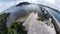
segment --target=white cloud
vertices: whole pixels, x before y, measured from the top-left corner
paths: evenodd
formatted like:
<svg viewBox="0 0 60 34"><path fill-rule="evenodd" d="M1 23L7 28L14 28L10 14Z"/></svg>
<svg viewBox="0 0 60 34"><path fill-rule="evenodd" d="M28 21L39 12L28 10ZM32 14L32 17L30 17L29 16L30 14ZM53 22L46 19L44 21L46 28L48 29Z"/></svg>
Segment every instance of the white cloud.
<svg viewBox="0 0 60 34"><path fill-rule="evenodd" d="M36 2L37 2L37 0L28 0L28 2L33 2L31 3Z"/></svg>
<svg viewBox="0 0 60 34"><path fill-rule="evenodd" d="M11 3L6 4L6 6L14 6L15 4L15 2L11 2Z"/></svg>
<svg viewBox="0 0 60 34"><path fill-rule="evenodd" d="M54 8L60 11L60 4L53 4L53 7L56 7Z"/></svg>
<svg viewBox="0 0 60 34"><path fill-rule="evenodd" d="M11 7L11 6L13 6L19 3L18 3L26 1L26 2L31 2L31 3L40 3L40 4L46 4L48 6L54 7L60 9L60 1L58 2L57 0L18 0L17 2L10 2L10 3L6 3L6 5L4 5L4 3L0 2L0 6L2 6L2 7L0 7L0 12L4 11L5 10ZM57 3L59 3L58 5ZM55 1L56 1L56 2ZM57 2L57 3L56 2ZM3 5L3 6L2 6Z"/></svg>
<svg viewBox="0 0 60 34"><path fill-rule="evenodd" d="M19 0L25 2L35 3L39 0Z"/></svg>
<svg viewBox="0 0 60 34"><path fill-rule="evenodd" d="M6 3L1 2L0 1L0 6L2 6Z"/></svg>
<svg viewBox="0 0 60 34"><path fill-rule="evenodd" d="M46 2L51 3L55 3L55 0L45 0Z"/></svg>
<svg viewBox="0 0 60 34"><path fill-rule="evenodd" d="M10 3L9 3L1 7L0 8L0 13L5 10L17 4L14 3L16 2L12 2Z"/></svg>
<svg viewBox="0 0 60 34"><path fill-rule="evenodd" d="M16 5L20 3L21 2L25 2L23 1L18 1L17 0Z"/></svg>

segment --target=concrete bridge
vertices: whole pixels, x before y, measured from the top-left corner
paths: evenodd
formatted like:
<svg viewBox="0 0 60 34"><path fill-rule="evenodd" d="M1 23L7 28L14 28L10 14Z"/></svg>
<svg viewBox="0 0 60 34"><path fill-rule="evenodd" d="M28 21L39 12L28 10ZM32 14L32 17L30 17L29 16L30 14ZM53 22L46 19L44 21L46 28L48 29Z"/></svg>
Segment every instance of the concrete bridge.
<svg viewBox="0 0 60 34"><path fill-rule="evenodd" d="M53 27L50 26L41 21L39 21L37 20L38 16L38 13L36 13L32 12L23 24L24 27L25 25L26 29L27 31L28 29L28 33L26 34L56 34L55 30L53 25L52 24ZM51 24L51 23L50 22L50 24Z"/></svg>

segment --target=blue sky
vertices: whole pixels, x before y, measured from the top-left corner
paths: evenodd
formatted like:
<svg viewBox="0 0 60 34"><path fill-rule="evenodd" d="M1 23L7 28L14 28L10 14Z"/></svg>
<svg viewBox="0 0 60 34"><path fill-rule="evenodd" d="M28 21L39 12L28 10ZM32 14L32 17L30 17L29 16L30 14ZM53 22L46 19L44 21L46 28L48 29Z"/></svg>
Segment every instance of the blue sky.
<svg viewBox="0 0 60 34"><path fill-rule="evenodd" d="M0 13L5 10L12 6L16 5L17 4L22 1L25 1L33 3L38 3L47 5L57 9L60 10L60 0L0 0Z"/></svg>

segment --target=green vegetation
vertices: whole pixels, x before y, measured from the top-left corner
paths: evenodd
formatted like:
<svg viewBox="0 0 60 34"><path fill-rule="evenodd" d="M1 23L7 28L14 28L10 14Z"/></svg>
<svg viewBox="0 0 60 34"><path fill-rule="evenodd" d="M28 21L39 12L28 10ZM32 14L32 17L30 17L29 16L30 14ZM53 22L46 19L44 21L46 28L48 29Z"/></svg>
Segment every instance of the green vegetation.
<svg viewBox="0 0 60 34"><path fill-rule="evenodd" d="M37 18L38 21L44 21L48 19L42 18Z"/></svg>
<svg viewBox="0 0 60 34"><path fill-rule="evenodd" d="M24 22L14 22L8 29L8 34L27 34L27 31L23 29L25 29L26 28L22 26L22 23Z"/></svg>
<svg viewBox="0 0 60 34"><path fill-rule="evenodd" d="M12 23L10 27L9 26L8 30L6 26L7 18L9 15L9 13L4 13L0 15L0 34L27 34L27 30L26 32L24 25L23 27L22 24L24 22L16 22Z"/></svg>
<svg viewBox="0 0 60 34"><path fill-rule="evenodd" d="M6 26L6 22L7 18L9 15L9 13L4 13L0 15L0 34L6 34L7 29Z"/></svg>

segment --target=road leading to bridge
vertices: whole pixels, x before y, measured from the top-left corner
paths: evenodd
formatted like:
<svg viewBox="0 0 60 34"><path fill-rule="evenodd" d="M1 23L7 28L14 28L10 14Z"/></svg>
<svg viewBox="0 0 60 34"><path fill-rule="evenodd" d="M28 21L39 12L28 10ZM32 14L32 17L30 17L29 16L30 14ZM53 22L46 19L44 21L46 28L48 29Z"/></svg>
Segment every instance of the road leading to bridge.
<svg viewBox="0 0 60 34"><path fill-rule="evenodd" d="M36 13L32 12L23 24L24 27L25 25L26 29L27 31L28 29L28 33L26 34L56 34L55 29L51 27L40 21L35 20L39 17L38 16L37 14L39 13Z"/></svg>

